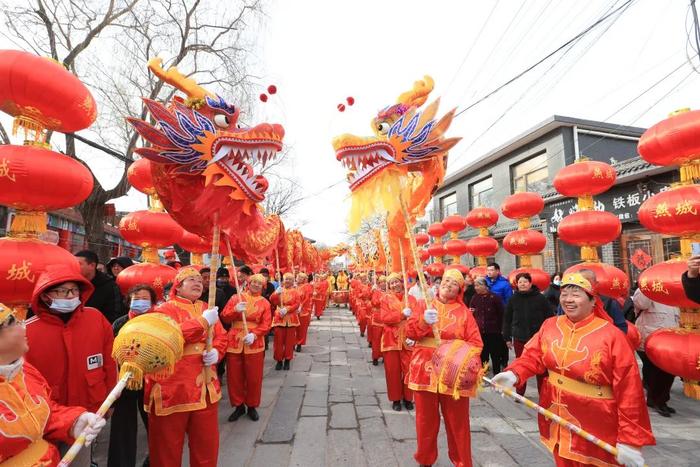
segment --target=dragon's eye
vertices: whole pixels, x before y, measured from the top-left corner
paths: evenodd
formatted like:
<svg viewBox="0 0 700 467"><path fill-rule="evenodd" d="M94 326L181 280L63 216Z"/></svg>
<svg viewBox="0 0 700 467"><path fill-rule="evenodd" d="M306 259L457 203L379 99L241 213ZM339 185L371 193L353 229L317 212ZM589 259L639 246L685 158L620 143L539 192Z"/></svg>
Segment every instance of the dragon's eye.
<svg viewBox="0 0 700 467"><path fill-rule="evenodd" d="M377 129L378 133L384 135L388 133L390 128L390 124L387 122L381 122L377 125Z"/></svg>
<svg viewBox="0 0 700 467"><path fill-rule="evenodd" d="M214 116L214 122L218 127L223 128L228 128L230 122L228 116L222 114L218 114Z"/></svg>

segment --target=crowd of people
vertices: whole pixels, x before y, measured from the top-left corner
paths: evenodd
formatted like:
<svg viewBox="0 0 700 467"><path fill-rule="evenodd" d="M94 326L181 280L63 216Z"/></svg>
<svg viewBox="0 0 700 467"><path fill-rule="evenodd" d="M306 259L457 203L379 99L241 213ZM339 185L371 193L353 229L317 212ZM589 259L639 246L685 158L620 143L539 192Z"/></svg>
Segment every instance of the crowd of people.
<svg viewBox="0 0 700 467"><path fill-rule="evenodd" d="M394 411L416 410L417 450L414 457L420 465L432 465L438 457L437 442L441 412L447 433L449 459L456 465L471 466L469 403L485 367L468 368L474 387L459 386L446 391L433 363L443 343L459 343L455 348L489 366L499 387L524 393L529 378L536 377L540 405L618 448L615 456L540 417L541 440L553 454L556 465L644 465L640 447L655 443L646 406L667 417L676 412L668 404L673 376L654 365L644 352L645 339L657 329L677 326L679 310L652 301L637 290L630 296L631 310L625 321L625 303L597 294L595 272L585 269L572 274L553 273L550 288L540 291L528 273L519 273L512 287L495 262L488 265L486 276L473 278L452 269L425 287L403 275L286 272L273 281L267 268L255 273L248 265L236 268L240 290L233 286L228 268L216 270L216 305L207 305L210 269L182 266L162 299L147 285L136 285L123 297L113 278L130 265L126 257L109 260L105 273L98 269L99 259L92 251L77 252L80 269L64 265L48 266L36 281L29 318L22 324L9 308L0 305L0 440L3 446L0 463L11 459L21 465L56 462L81 431L92 441L106 421L94 414L115 383L118 369L112 357L113 340L125 323L144 313L163 313L179 324L185 342L184 355L168 378L146 378L143 390L125 390L106 417L111 420L108 466L134 466L136 462L138 416L148 429L148 465L179 466L187 437L190 466L215 466L218 458L218 408L224 375L231 413L227 421L234 422L244 415L257 422L262 389L264 356L272 333L275 371L290 370L295 352L302 352L312 315L320 320L334 290L349 291L349 306L372 351L372 365L383 364L389 402ZM682 280L688 296L700 301L700 257L693 257ZM21 425L30 433L7 433L5 407L39 422ZM90 466L91 451L84 448L72 465ZM637 350L643 363L641 378L633 351ZM509 348L515 352L515 361L509 361Z"/></svg>

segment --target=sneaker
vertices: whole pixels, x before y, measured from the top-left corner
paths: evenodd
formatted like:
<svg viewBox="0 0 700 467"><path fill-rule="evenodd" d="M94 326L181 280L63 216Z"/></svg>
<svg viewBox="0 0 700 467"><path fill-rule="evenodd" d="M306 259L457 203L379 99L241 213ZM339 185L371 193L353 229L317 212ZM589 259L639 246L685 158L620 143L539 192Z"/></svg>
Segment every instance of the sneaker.
<svg viewBox="0 0 700 467"><path fill-rule="evenodd" d="M411 401L404 400L404 407L408 410L413 410L414 408L414 403Z"/></svg>
<svg viewBox="0 0 700 467"><path fill-rule="evenodd" d="M392 409L395 411L399 412L402 410L401 401L394 401L392 404Z"/></svg>
<svg viewBox="0 0 700 467"><path fill-rule="evenodd" d="M283 366L284 370L289 370L290 368L290 360L284 360L284 362Z"/></svg>
<svg viewBox="0 0 700 467"><path fill-rule="evenodd" d="M246 413L246 407L244 404L240 404L242 405L237 406L233 413L228 417L228 422L233 422L237 420L243 415Z"/></svg>
<svg viewBox="0 0 700 467"><path fill-rule="evenodd" d="M374 367L375 366L378 366L379 362L378 359L373 359L372 363Z"/></svg>
<svg viewBox="0 0 700 467"><path fill-rule="evenodd" d="M248 408L247 415L252 421L258 421L259 419L259 415L256 409L251 407L252 408Z"/></svg>
<svg viewBox="0 0 700 467"><path fill-rule="evenodd" d="M278 361L275 366L275 370L282 370L283 366L283 363L280 361Z"/></svg>

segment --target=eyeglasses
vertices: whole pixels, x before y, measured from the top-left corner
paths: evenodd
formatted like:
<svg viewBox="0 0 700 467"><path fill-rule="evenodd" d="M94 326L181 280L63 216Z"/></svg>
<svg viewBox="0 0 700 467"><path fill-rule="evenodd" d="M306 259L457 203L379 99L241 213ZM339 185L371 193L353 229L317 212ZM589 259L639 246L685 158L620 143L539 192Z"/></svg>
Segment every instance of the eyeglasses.
<svg viewBox="0 0 700 467"><path fill-rule="evenodd" d="M72 288L66 288L60 287L58 288L53 289L48 293L52 293L56 295L57 297L62 298L66 298L70 295L77 296L80 294L80 289L76 287Z"/></svg>

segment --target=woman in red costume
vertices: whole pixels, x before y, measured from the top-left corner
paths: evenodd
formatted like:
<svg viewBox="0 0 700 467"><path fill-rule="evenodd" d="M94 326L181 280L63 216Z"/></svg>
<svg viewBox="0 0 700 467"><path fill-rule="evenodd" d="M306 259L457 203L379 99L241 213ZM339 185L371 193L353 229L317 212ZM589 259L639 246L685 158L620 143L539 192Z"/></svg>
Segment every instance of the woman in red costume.
<svg viewBox="0 0 700 467"><path fill-rule="evenodd" d="M475 391L460 390L457 400L451 390L446 394L439 391L439 387L432 363L432 358L438 346L438 341L433 332L436 327L441 340L460 340L472 345L473 356L479 356L483 346L478 326L470 311L461 300L466 285L463 275L458 270L448 270L444 274L432 309L427 309L421 314L412 314L407 326L407 336L416 341L408 374L409 388L414 391L416 411L417 451L414 457L420 465L432 465L438 458L437 440L440 424L440 411L443 416L447 434L449 458L456 467L472 467L469 411L469 397L476 396Z"/></svg>
<svg viewBox="0 0 700 467"><path fill-rule="evenodd" d="M301 303L301 297L299 292L294 287L294 275L291 273L285 273L283 277L282 286L271 296L270 301L275 308L272 323L274 330L274 358L276 362L275 370L289 370L291 361L294 354L294 347L297 341L297 331L300 325L299 315L298 313Z"/></svg>
<svg viewBox="0 0 700 467"><path fill-rule="evenodd" d="M595 308L596 298L594 288L589 280L579 273L565 275L561 283L560 302L565 314L547 319L538 332L526 344L522 354L503 372L494 377L493 381L505 387L513 388L535 375L548 372L540 391L540 405L606 442L617 447L618 453L616 457L594 444L539 415L540 439L552 453L557 466L581 466L585 465L641 467L645 464L641 452L641 446L655 444L635 356L624 335L609 321L599 316L603 311Z"/></svg>
<svg viewBox="0 0 700 467"><path fill-rule="evenodd" d="M234 295L228 302L221 315L221 321L232 325L228 333L228 347L226 351L226 362L227 386L230 403L235 409L228 419L231 423L247 413L248 417L255 422L260 418L256 409L260 406L265 352L264 337L270 330L271 322L270 304L262 295L266 282L265 276L256 273L248 278L248 290L241 294ZM243 319L245 314L245 325ZM245 330L247 325L247 334Z"/></svg>
<svg viewBox="0 0 700 467"><path fill-rule="evenodd" d="M163 313L179 323L185 340L183 358L177 362L172 376L162 380L155 380L147 376L144 399L149 418L149 450L151 467L168 467L181 464L184 439L187 433L191 467L213 467L217 465L219 439L218 430L218 402L221 398L220 384L217 377L216 365L225 352L228 340L224 329L219 321L217 308L206 309L206 304L199 300L203 290L202 277L193 266L180 268L173 282L169 300L156 308L155 312ZM206 350L208 328L213 326L213 346L211 351Z"/></svg>
<svg viewBox="0 0 700 467"><path fill-rule="evenodd" d="M313 305L312 299L313 297L313 286L308 281L308 274L301 272L297 274L297 290L299 293L301 301L299 315L300 326L297 330L296 352L301 352L302 346L306 344L308 329L310 324Z"/></svg>
<svg viewBox="0 0 700 467"><path fill-rule="evenodd" d="M406 298L402 277L397 273L391 273L387 280L388 291L380 301L380 314L383 327L381 342L381 349L383 353L385 373L387 388L387 395L392 404L393 411L401 411L401 400L408 411L413 409L413 392L409 389L405 379L411 358L413 341L406 337L406 326L407 320L414 312L418 313L422 312L416 299L408 294Z"/></svg>
<svg viewBox="0 0 700 467"><path fill-rule="evenodd" d="M383 326L381 320L381 311L380 306L382 298L386 292L387 288L387 280L385 275L380 275L377 281L377 287L372 290L371 299L371 304L372 310L370 322L368 324L369 329L368 331L370 343L372 350L372 364L377 367L379 358L382 357L381 346L381 339Z"/></svg>
<svg viewBox="0 0 700 467"><path fill-rule="evenodd" d="M319 321L327 305L329 293L330 284L326 279L324 274L316 273L312 286L312 301L313 313Z"/></svg>

